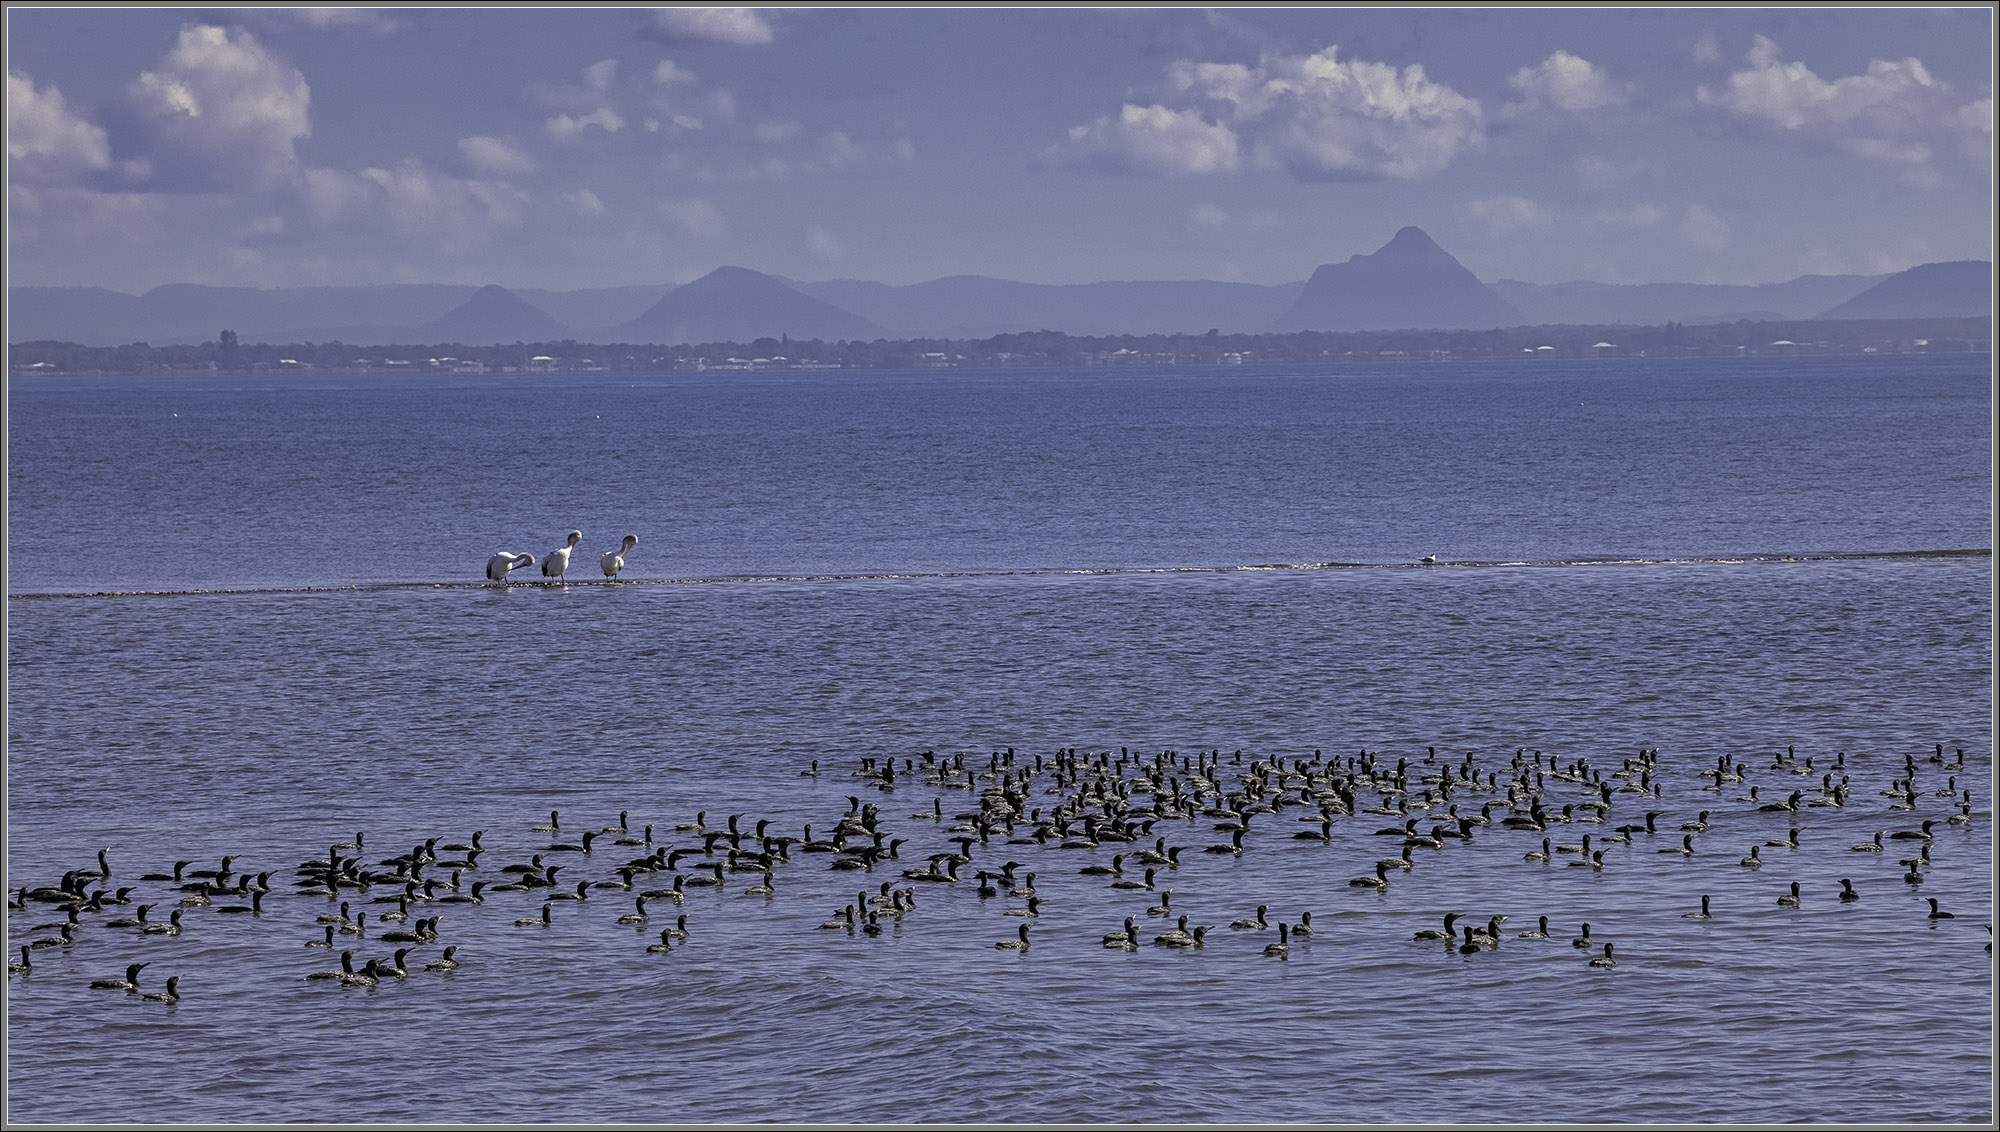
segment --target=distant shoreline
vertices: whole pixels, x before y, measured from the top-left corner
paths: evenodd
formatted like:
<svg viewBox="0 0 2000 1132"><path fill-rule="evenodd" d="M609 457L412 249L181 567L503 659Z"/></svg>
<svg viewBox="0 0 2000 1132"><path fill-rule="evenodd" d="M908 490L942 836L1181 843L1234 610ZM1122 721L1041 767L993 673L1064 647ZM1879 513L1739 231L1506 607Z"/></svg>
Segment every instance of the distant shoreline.
<svg viewBox="0 0 2000 1132"><path fill-rule="evenodd" d="M94 346L52 341L17 342L7 347L10 376L81 376L215 373L278 374L677 372L848 369L997 368L1321 364L1524 359L1632 358L1992 352L1990 317L1842 321L1750 321L1710 324L1539 326L1502 329L1084 336L1048 331L1003 334L981 339L879 339L869 342L780 339L671 345L564 341L483 345L441 343L362 347L333 342Z"/></svg>

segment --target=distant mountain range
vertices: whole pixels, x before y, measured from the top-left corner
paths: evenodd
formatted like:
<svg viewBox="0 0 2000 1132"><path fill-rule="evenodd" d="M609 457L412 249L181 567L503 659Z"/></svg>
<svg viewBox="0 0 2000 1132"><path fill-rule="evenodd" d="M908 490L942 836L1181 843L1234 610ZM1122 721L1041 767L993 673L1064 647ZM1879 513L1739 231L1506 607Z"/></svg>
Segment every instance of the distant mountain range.
<svg viewBox="0 0 2000 1132"><path fill-rule="evenodd" d="M982 338L1044 329L1085 336L1164 333L1486 329L1526 325L1596 325L1980 316L1992 313L1992 264L1983 260L1927 264L1890 276L1805 276L1785 283L1756 285L1482 282L1420 229L1406 226L1378 251L1319 267L1305 283L1273 285L1188 281L1042 285L963 275L903 287L860 281L797 282L738 267L724 267L683 286L630 286L565 292L447 285L396 285L265 290L175 284L136 296L101 288L9 288L8 341L55 340L90 345L202 343L232 328L243 342L481 345L570 339L674 345L781 339Z"/></svg>

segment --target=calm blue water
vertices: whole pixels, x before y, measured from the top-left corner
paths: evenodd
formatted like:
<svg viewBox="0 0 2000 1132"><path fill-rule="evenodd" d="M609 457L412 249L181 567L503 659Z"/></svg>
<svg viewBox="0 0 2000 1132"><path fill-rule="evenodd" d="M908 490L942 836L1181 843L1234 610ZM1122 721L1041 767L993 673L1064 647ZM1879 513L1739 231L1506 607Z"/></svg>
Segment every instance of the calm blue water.
<svg viewBox="0 0 2000 1132"><path fill-rule="evenodd" d="M108 846L113 878L163 917L182 893L139 877L185 860L274 873L259 917L187 908L181 936L138 935L97 912L8 983L8 1117L24 1122L229 1121L1983 1122L1992 1119L1992 562L1992 544L1990 359L1934 356L1206 371L15 381L9 399L8 884L51 885ZM478 878L609 825L701 852L694 818L825 838L852 798L875 805L901 856L857 873L794 849L761 897L749 872L622 926L631 894L599 888L532 928L548 888L409 910L432 915L464 965L363 990L304 981L332 964L314 919L340 902L293 894L293 867L364 830L369 862L485 829ZM1368 891L1347 884L1400 852L1402 812L1339 815L1326 841L1309 805L1254 816L1242 855L1205 853L1221 816L1163 817L1134 845L974 844L960 883L908 882L997 781L924 774L922 751L983 773L1010 748L1045 818L1080 787L1048 766L1060 749L1181 761L1216 751L1224 790L1262 761L1377 756L1356 806L1380 811L1398 759L1413 803L1444 763L1500 776L1409 813L1424 829L1492 802L1493 823ZM1501 829L1520 750L1603 776L1656 748L1658 797L1618 791L1604 823ZM546 553L573 526L585 532L566 586L480 584L494 550ZM1134 916L1146 941L1171 924L1144 913L1170 888L1172 910L1212 929L1200 951L1106 951L1098 939ZM817 926L888 880L919 902L876 938ZM1025 899L978 896L971 873L1012 861L1039 875L1031 950L1009 953ZM1164 839L1186 854L1146 892L1078 872ZM1506 919L1499 948L1468 955L1410 937L1450 912ZM1318 929L1282 960L1261 954L1274 933L1228 929L1258 907ZM383 884L341 896L371 919L353 960L389 959ZM1848 846L1934 821L1919 886L1902 879L1922 840L1864 855ZM86 987L140 961L142 991L181 976L177 1005ZM35 901L7 916L12 958L63 915ZM643 848L604 844L561 878L601 881ZM1602 869L1523 860L1589 832ZM851 774L865 757L912 762L890 792ZM1595 786L1544 773L1551 810L1600 797ZM623 584L603 583L596 556L636 532ZM1618 962L1599 971L1570 942L1585 922ZM691 935L665 957L644 951L683 912ZM1693 856L1662 852L1706 809ZM1830 775L1850 781L1845 806L1814 806ZM1722 755L1747 768L1741 783L1702 779ZM1659 833L1600 840L1655 810ZM1916 759L1915 801L1884 795ZM1546 915L1553 940L1516 938ZM1801 791L1797 813L1759 809Z"/></svg>

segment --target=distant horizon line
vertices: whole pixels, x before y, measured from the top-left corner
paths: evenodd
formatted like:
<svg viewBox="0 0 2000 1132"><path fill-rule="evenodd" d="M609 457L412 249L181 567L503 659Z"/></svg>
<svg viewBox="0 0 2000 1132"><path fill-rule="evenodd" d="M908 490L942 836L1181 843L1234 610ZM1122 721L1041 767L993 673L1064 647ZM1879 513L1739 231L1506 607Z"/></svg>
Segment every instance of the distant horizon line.
<svg viewBox="0 0 2000 1132"><path fill-rule="evenodd" d="M493 285L511 292L535 291L555 293L624 289L677 288L697 282L721 270L735 268L789 283L813 286L841 283L867 284L892 288L915 287L958 279L974 279L1050 288L1160 284L1202 284L1264 288L1304 287L1307 279L1265 284L1241 280L1193 278L1167 279L1105 279L1074 283L1048 283L967 272L941 276L910 283L890 283L850 276L808 280L726 262L684 281L670 282L613 283L566 287L552 285L451 281L348 283L308 283L281 285L228 284L181 281L158 283L135 292L100 284L24 284L8 280L8 290L101 290L136 298L165 287L194 287L221 290L273 291L378 288L469 288L475 291ZM1780 286L1806 279L1883 279L1920 267L1954 263L1980 263L1992 268L1992 259L1926 261L1891 271L1834 273L1810 272L1785 278L1752 283L1676 280L1657 280L1640 283L1609 283L1589 278L1544 282L1507 278L1479 281L1487 287L1506 284L1536 287L1585 285L1604 287L1690 286L1701 287L1749 287Z"/></svg>

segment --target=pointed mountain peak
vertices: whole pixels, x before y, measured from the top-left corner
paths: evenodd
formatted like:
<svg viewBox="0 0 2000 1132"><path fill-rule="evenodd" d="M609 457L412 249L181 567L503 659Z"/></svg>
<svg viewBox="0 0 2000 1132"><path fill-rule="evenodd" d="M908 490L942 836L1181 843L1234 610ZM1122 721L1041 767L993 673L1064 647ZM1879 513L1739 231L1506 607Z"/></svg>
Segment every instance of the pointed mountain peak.
<svg viewBox="0 0 2000 1132"><path fill-rule="evenodd" d="M637 319L618 330L644 341L688 343L703 342L749 342L759 337L778 337L868 340L885 336L882 328L847 311L803 293L778 278L744 267L724 266L673 290Z"/></svg>
<svg viewBox="0 0 2000 1132"><path fill-rule="evenodd" d="M1308 281L1291 310L1273 328L1280 331L1485 328L1519 323L1519 315L1420 228L1408 226L1400 230L1375 253L1354 255L1344 263L1321 265Z"/></svg>
<svg viewBox="0 0 2000 1132"><path fill-rule="evenodd" d="M683 288L713 288L755 286L785 286L774 277L751 269L725 264L684 285Z"/></svg>
<svg viewBox="0 0 2000 1132"><path fill-rule="evenodd" d="M462 308L479 309L518 309L523 306L532 307L532 305L501 285L489 284L478 289L462 304Z"/></svg>
<svg viewBox="0 0 2000 1132"><path fill-rule="evenodd" d="M419 328L421 332L441 341L480 343L552 339L566 336L570 329L531 303L502 286L489 284L479 289L457 307Z"/></svg>
<svg viewBox="0 0 2000 1132"><path fill-rule="evenodd" d="M1414 226L1406 226L1399 230L1386 244L1371 255L1355 256L1355 260L1377 259L1386 260L1448 260L1456 264L1455 259L1421 229Z"/></svg>
<svg viewBox="0 0 2000 1132"><path fill-rule="evenodd" d="M1429 249L1442 250L1428 234L1416 226L1405 226L1396 233L1381 251L1396 249L1406 250L1413 249Z"/></svg>

